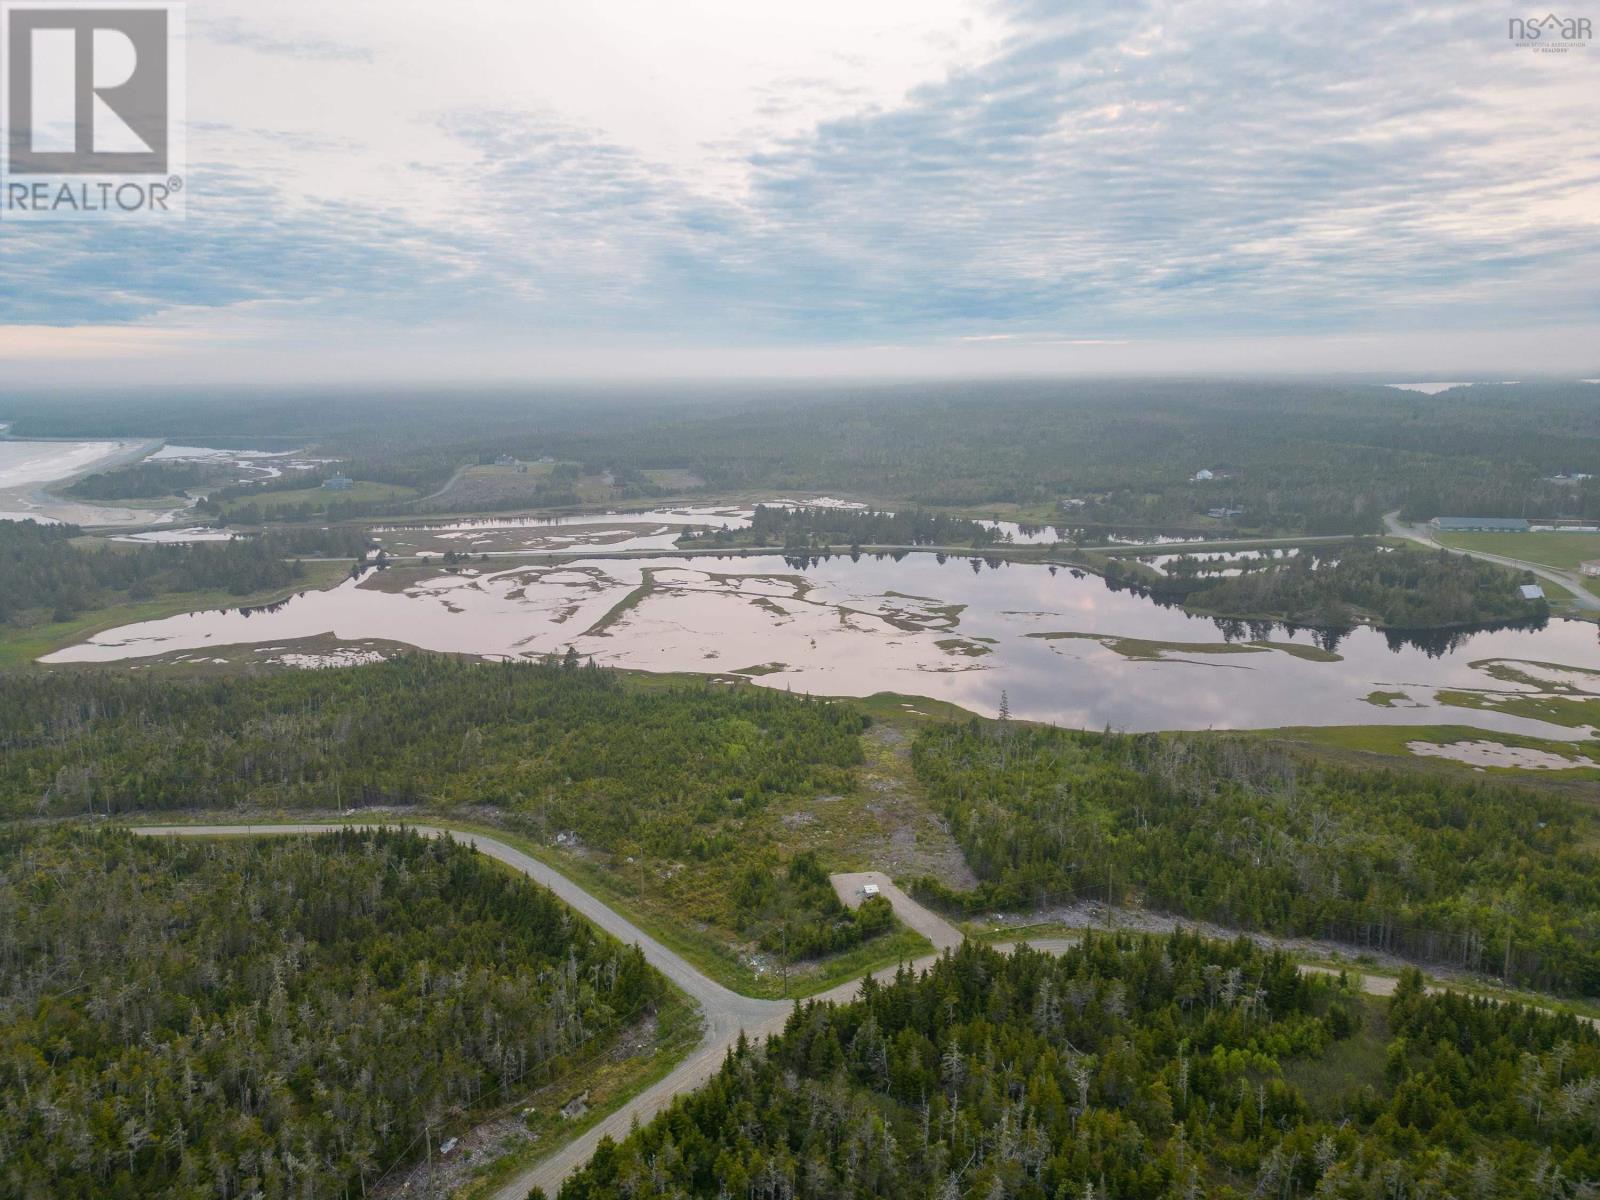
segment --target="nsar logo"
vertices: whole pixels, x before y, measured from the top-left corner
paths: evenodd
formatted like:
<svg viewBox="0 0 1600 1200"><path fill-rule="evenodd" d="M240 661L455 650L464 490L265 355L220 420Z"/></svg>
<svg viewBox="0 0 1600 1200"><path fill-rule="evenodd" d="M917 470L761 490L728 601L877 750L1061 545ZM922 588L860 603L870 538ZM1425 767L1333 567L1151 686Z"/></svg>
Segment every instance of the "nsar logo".
<svg viewBox="0 0 1600 1200"><path fill-rule="evenodd" d="M1531 48L1543 53L1565 53L1574 49L1583 49L1592 35L1592 23L1589 17L1563 17L1550 13L1542 17L1513 17L1508 19L1508 38L1519 46Z"/></svg>

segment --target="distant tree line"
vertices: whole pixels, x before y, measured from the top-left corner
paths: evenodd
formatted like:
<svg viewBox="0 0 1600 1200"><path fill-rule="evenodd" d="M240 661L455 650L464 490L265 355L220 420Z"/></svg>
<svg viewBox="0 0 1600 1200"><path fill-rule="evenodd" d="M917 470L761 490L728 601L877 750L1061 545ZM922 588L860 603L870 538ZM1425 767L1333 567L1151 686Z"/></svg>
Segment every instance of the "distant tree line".
<svg viewBox="0 0 1600 1200"><path fill-rule="evenodd" d="M209 543L145 545L82 550L71 543L82 531L73 526L42 526L32 522L0 522L0 623L32 623L38 620L67 621L84 611L123 600L143 600L161 593L221 590L238 595L288 586L303 575L299 563L287 561L271 542L251 539Z"/></svg>
<svg viewBox="0 0 1600 1200"><path fill-rule="evenodd" d="M1366 620L1385 628L1414 629L1541 621L1550 616L1547 600L1522 598L1520 585L1538 582L1533 575L1442 550L1434 552L1357 543L1331 546L1306 546L1291 557L1246 559L1230 564L1239 574L1221 578L1178 559L1161 576L1133 560L1109 559L1105 575L1111 582L1136 585L1159 598L1180 601L1190 610L1222 616L1272 618L1299 625L1338 628Z"/></svg>
<svg viewBox="0 0 1600 1200"><path fill-rule="evenodd" d="M88 475L64 489L66 495L88 499L106 501L165 497L183 494L187 489L204 485L223 476L216 468L199 464L152 462L140 462L112 471Z"/></svg>
<svg viewBox="0 0 1600 1200"><path fill-rule="evenodd" d="M1383 513L1400 508L1416 520L1443 514L1600 518L1600 481L1552 482L1563 471L1600 476L1600 411L1592 384L1549 382L1453 389L1431 396L1379 386L1234 380L1124 381L743 387L709 395L704 388L612 389L440 395L432 391L276 397L270 406L251 394L7 400L18 435L103 436L165 430L203 444L317 445L358 477L432 490L487 453L605 465L621 482L662 467L690 469L718 491L802 491L876 496L891 508L1022 506L1058 523L1193 527L1313 534L1378 533ZM1211 511L1243 510L1219 521Z"/></svg>
<svg viewBox="0 0 1600 1200"><path fill-rule="evenodd" d="M678 542L685 546L708 546L738 545L782 547L785 553L798 553L835 546L893 545L898 546L947 545L983 549L1009 540L1006 535L978 521L915 509L896 513L829 506L756 506L748 529L719 529L687 533Z"/></svg>
<svg viewBox="0 0 1600 1200"><path fill-rule="evenodd" d="M223 591L236 596L289 587L305 575L299 556L340 557L361 555L367 542L364 533L349 529L302 529L261 537L236 538L223 542L121 544L86 550L73 543L83 534L77 526L0 521L0 625L67 621L85 611L127 601L138 601L169 593Z"/></svg>

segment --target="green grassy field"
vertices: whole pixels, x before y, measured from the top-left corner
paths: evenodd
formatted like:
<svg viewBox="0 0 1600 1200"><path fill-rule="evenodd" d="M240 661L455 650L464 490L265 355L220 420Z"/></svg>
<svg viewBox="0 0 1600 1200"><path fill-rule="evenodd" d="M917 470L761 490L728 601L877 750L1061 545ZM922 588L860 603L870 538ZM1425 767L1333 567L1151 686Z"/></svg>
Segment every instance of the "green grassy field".
<svg viewBox="0 0 1600 1200"><path fill-rule="evenodd" d="M1493 740L1507 745L1549 750L1553 752L1571 754L1575 744L1494 731L1463 725L1378 725L1311 727L1290 727L1260 732L1259 736L1292 740L1383 754L1411 756L1406 747L1409 742L1427 742L1440 745L1469 740Z"/></svg>
<svg viewBox="0 0 1600 1200"><path fill-rule="evenodd" d="M1600 534L1558 533L1460 533L1438 536L1439 544L1456 549L1511 558L1564 570L1577 571L1581 562L1600 557ZM1568 615L1582 615L1585 609L1570 609L1570 602L1576 598L1573 589L1542 578L1539 583L1558 610ZM1593 595L1600 596L1600 578L1583 580L1583 587Z"/></svg>
<svg viewBox="0 0 1600 1200"><path fill-rule="evenodd" d="M306 504L318 507L339 503L373 503L414 498L418 494L415 488L370 481L356 481L350 490L337 491L317 486L278 492L265 492L226 501L222 505L224 515L231 517L243 508L251 507L264 515Z"/></svg>
<svg viewBox="0 0 1600 1200"><path fill-rule="evenodd" d="M1406 692L1400 691L1374 690L1364 697L1365 702L1380 707L1390 708L1408 705L1409 698Z"/></svg>
<svg viewBox="0 0 1600 1200"><path fill-rule="evenodd" d="M1460 533L1440 535L1437 540L1448 547L1498 555L1541 564L1564 570L1576 570L1582 561L1600 558L1600 534L1566 533Z"/></svg>
<svg viewBox="0 0 1600 1200"><path fill-rule="evenodd" d="M1445 689L1437 692L1435 698L1439 703L1457 707L1498 712L1575 728L1600 725L1600 697L1532 696L1521 694Z"/></svg>
<svg viewBox="0 0 1600 1200"><path fill-rule="evenodd" d="M667 468L665 469L648 469L641 472L651 483L659 487L683 491L695 491L705 489L706 481L694 472L686 468Z"/></svg>
<svg viewBox="0 0 1600 1200"><path fill-rule="evenodd" d="M1370 760L1371 755L1401 760L1392 764L1406 769L1502 778L1509 782L1542 786L1576 787L1574 794L1594 800L1589 781L1600 781L1600 769L1577 764L1568 769L1534 770L1511 767L1477 767L1442 757L1420 756L1409 749L1409 743L1418 742L1444 746L1463 742L1487 742L1545 752L1571 760L1576 756L1600 758L1600 747L1594 742L1573 742L1532 737L1469 726L1467 725L1372 725L1286 728L1259 732L1253 735L1326 754L1334 759Z"/></svg>
<svg viewBox="0 0 1600 1200"><path fill-rule="evenodd" d="M1246 642L1204 642L1200 643L1166 642L1102 634L1071 632L1032 632L1023 636L1044 640L1078 639L1096 641L1113 651L1133 661L1163 661L1171 655L1187 654L1216 655L1259 653L1276 650L1304 660L1318 662L1342 662L1342 655L1310 645L1266 640Z"/></svg>

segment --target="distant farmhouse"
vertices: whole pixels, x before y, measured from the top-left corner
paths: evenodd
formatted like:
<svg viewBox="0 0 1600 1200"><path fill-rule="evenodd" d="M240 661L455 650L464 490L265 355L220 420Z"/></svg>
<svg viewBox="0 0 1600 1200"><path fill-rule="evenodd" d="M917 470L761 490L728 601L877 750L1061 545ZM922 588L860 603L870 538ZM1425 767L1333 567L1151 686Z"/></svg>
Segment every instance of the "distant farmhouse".
<svg viewBox="0 0 1600 1200"><path fill-rule="evenodd" d="M1192 478L1192 482L1199 482L1210 481L1215 478L1214 472L1209 469L1201 469L1194 474Z"/></svg>
<svg viewBox="0 0 1600 1200"><path fill-rule="evenodd" d="M327 490L342 491L348 491L353 488L354 482L351 478L342 474L336 474L323 482L322 487Z"/></svg>
<svg viewBox="0 0 1600 1200"><path fill-rule="evenodd" d="M1581 572L1584 576L1593 577L1600 577L1600 559L1583 561L1580 565Z"/></svg>
<svg viewBox="0 0 1600 1200"><path fill-rule="evenodd" d="M1581 483L1591 480L1594 476L1588 473L1575 472L1568 470L1554 476L1548 477L1546 481L1561 486L1576 486Z"/></svg>
<svg viewBox="0 0 1600 1200"><path fill-rule="evenodd" d="M1475 517L1436 517L1429 523L1435 532L1515 532L1524 533L1530 531L1529 521L1517 518Z"/></svg>
<svg viewBox="0 0 1600 1200"><path fill-rule="evenodd" d="M1531 601L1545 599L1545 594L1539 585L1528 584L1519 586L1519 591L1522 599Z"/></svg>

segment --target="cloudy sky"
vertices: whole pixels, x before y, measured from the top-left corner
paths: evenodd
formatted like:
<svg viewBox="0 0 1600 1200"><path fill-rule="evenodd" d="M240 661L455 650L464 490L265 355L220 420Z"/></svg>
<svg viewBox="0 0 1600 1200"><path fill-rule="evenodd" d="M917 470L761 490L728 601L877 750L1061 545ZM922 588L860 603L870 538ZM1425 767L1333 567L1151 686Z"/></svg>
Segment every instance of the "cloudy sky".
<svg viewBox="0 0 1600 1200"><path fill-rule="evenodd" d="M1596 374L1600 356L1600 45L1545 55L1510 42L1503 3L1047 2L1040 0L403 0L196 0L188 5L188 220L181 225L0 223L0 356L11 379L94 381L399 379L1184 371L1375 371L1458 377L1509 371Z"/></svg>

